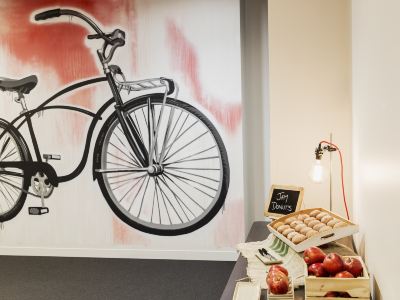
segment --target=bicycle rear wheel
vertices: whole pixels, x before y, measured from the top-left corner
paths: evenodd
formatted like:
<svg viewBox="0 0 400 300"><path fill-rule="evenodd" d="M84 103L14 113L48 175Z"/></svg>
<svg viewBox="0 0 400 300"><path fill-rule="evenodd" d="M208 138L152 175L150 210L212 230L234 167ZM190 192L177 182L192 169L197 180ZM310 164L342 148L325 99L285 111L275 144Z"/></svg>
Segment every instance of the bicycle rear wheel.
<svg viewBox="0 0 400 300"><path fill-rule="evenodd" d="M23 190L27 190L29 186L28 182L24 179L22 170L11 168L0 168L0 222L5 222L15 217L21 210L25 202L27 195ZM25 143L16 131L16 130L12 128L0 138L0 162L25 161L30 160L30 156ZM0 122L0 134L2 134L7 127L7 123L4 122Z"/></svg>
<svg viewBox="0 0 400 300"><path fill-rule="evenodd" d="M179 100L168 98L161 118L163 96L158 93L136 99L127 104L127 110L130 118L137 130L148 152L152 153L152 160L158 171L148 169L141 167L136 156L130 148L116 114L112 115L104 125L99 135L102 139L96 152L101 158L101 166L97 178L101 189L108 203L117 216L132 227L148 233L160 235L176 235L189 233L207 224L217 213L224 203L229 185L229 165L226 150L220 136L214 126L202 113L192 106Z"/></svg>

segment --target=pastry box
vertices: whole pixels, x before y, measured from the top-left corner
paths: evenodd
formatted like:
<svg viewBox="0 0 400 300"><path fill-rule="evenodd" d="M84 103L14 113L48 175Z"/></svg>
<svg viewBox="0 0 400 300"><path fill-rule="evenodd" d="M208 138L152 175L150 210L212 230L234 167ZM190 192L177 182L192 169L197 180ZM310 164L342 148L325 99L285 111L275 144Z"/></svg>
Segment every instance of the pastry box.
<svg viewBox="0 0 400 300"><path fill-rule="evenodd" d="M301 252L310 247L315 246L319 246L351 235L358 232L358 226L342 217L331 212L323 208L312 208L303 210L289 214L272 222L267 225L270 231L297 252Z"/></svg>

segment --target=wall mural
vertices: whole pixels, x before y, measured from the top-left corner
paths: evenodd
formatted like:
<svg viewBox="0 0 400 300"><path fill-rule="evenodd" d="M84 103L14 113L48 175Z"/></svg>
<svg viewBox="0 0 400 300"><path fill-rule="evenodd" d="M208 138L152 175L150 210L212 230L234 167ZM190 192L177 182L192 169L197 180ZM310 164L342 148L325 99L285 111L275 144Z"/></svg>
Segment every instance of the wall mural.
<svg viewBox="0 0 400 300"><path fill-rule="evenodd" d="M2 47L0 64L10 66L5 54L11 54L19 72L27 62L31 70L40 65L41 74L19 77L15 68L7 67L13 71L0 79L0 90L10 93L19 110L1 107L0 124L0 222L9 221L21 213L26 199L38 199L37 206L28 205L27 214L48 216L51 205L46 205L63 185L74 186L78 194L83 176L90 177L93 186L99 190L116 216L128 225L143 232L163 236L175 236L194 232L211 221L223 207L226 215L217 224L222 234L234 228L233 236L221 244L230 246L237 241L243 226L242 188L239 188L238 199L229 201L230 169L228 153L233 152L224 143L225 137L235 140L241 129L241 101L233 104L220 99L221 95L212 96L205 88L200 74L202 66L196 49L186 36L182 26L173 18L165 18L165 35L168 41L159 51L169 53L172 72L159 73L138 42L144 33L138 29L138 11L151 11L156 4L165 10L161 2L120 0L117 7L114 1L95 2L63 1L56 2L62 9L54 8L55 1L42 0L33 2L19 0L1 4L7 28L0 30L0 34L6 45ZM44 97L33 105L31 99L40 85L43 69L48 83L52 83L52 73L59 83L54 85L51 93L39 92ZM127 237L127 229L113 219L114 242L135 243ZM72 159L62 153L46 151L52 143L73 147L75 151ZM54 126L58 134L52 139L45 136L49 125L37 124L45 117L55 121ZM146 39L157 41L157 36L151 37L154 28ZM126 48L131 49L119 57L120 50ZM241 181L240 173L234 180L234 185ZM58 112L55 119L46 115ZM216 233L214 243L221 243ZM235 148L233 156L242 153ZM178 80L171 76L178 72Z"/></svg>

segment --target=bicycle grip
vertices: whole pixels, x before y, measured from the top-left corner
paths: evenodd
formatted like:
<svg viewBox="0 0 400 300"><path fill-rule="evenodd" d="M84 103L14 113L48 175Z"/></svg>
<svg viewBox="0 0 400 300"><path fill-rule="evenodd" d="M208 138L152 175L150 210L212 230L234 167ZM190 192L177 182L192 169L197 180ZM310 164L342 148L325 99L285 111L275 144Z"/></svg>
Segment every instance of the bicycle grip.
<svg viewBox="0 0 400 300"><path fill-rule="evenodd" d="M168 94L166 95L171 95L175 90L175 84L173 80L163 77L161 77L161 80L163 80L167 82L168 84Z"/></svg>
<svg viewBox="0 0 400 300"><path fill-rule="evenodd" d="M34 18L35 18L36 21L49 19L50 18L60 17L61 15L61 9L51 9L53 10L49 10L36 14Z"/></svg>

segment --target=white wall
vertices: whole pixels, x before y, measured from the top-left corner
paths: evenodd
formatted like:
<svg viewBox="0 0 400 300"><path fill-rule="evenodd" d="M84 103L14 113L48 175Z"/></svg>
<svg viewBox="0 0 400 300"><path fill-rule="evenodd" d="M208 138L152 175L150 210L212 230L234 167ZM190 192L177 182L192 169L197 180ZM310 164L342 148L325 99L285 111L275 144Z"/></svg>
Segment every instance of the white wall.
<svg viewBox="0 0 400 300"><path fill-rule="evenodd" d="M353 20L352 28L353 32L353 108L354 164L354 210L356 219L360 226L360 233L357 238L360 249L364 255L370 271L374 277L375 295L376 299L394 300L399 298L398 285L400 265L398 254L400 243L399 230L400 220L399 216L400 206L399 196L400 178L400 158L399 154L400 144L399 134L400 130L400 71L400 1L353 0L352 14Z"/></svg>
<svg viewBox="0 0 400 300"><path fill-rule="evenodd" d="M269 43L270 105L270 179L272 184L291 184L305 187L304 202L306 207L321 207L329 208L329 181L319 185L311 182L308 174L314 159L314 149L320 140L329 138L329 134L333 132L333 140L343 150L345 166L345 184L349 203L351 208L352 189L351 170L351 37L350 32L351 2L346 0L269 0L268 17ZM341 215L345 215L340 186L339 156L333 153L333 210ZM328 156L323 159L324 166L329 167Z"/></svg>

